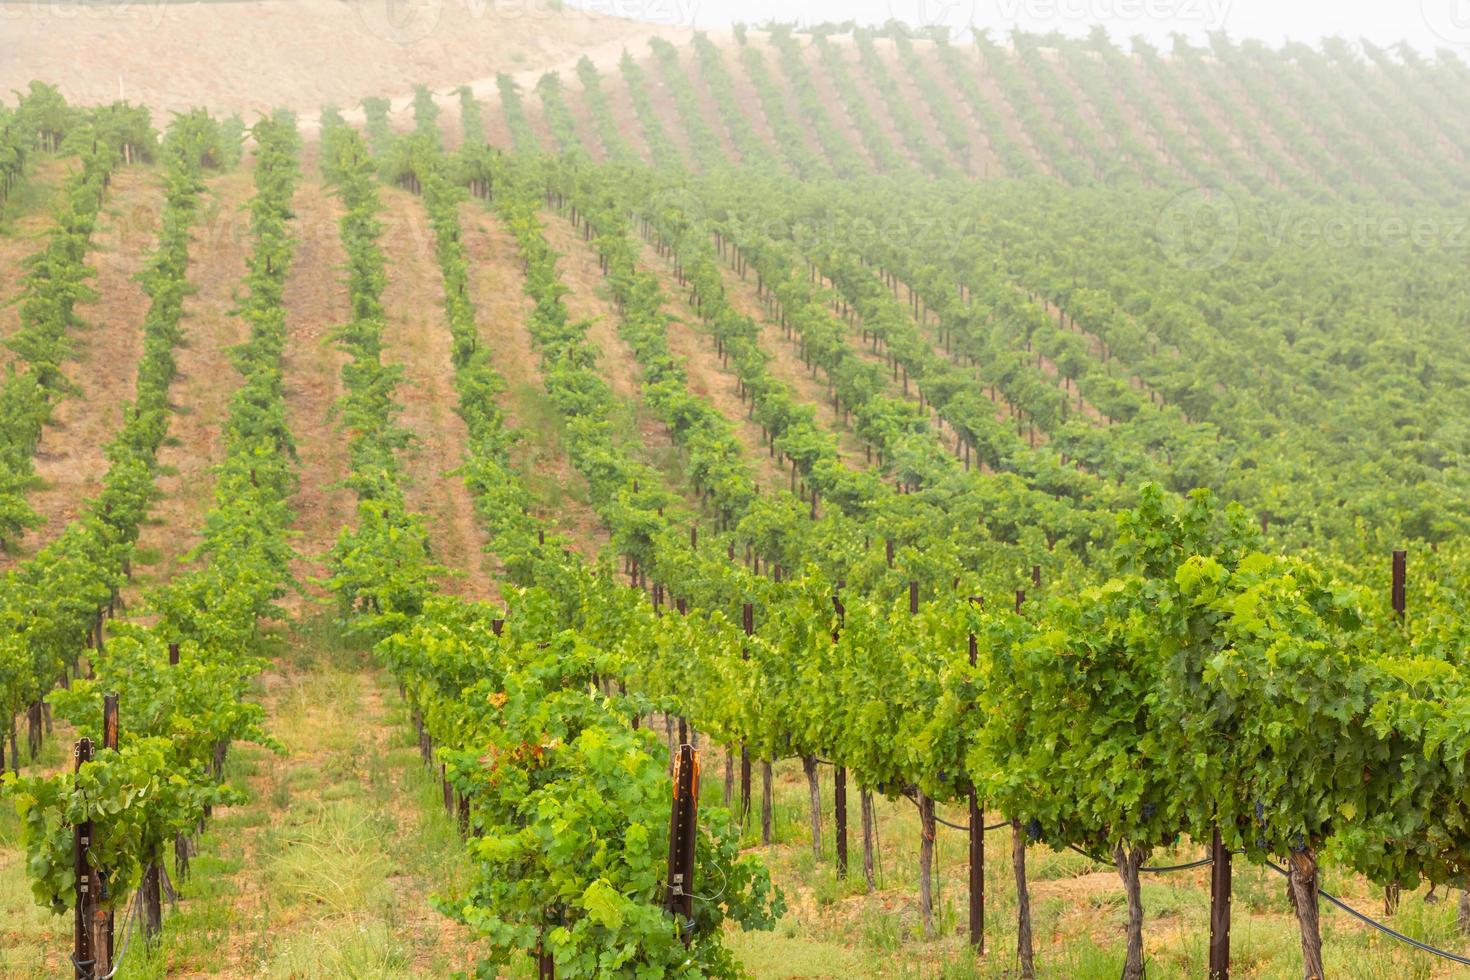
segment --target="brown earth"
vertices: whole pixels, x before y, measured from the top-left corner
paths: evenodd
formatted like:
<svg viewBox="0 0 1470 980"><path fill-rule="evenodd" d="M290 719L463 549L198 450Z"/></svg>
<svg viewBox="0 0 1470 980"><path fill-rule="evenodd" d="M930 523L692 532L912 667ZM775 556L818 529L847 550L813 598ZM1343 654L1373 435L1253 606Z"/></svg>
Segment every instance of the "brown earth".
<svg viewBox="0 0 1470 980"><path fill-rule="evenodd" d="M397 5L367 0L248 0L230 3L133 3L84 7L17 3L0 22L0 91L24 89L33 78L53 82L70 101L92 105L122 98L151 107L158 116L198 106L250 116L284 106L312 118L323 105L354 106L367 95L407 98L417 83L441 90L492 78L499 72L542 71L595 51L611 55L659 30L655 25L601 15L542 0L506 4L460 0L421 0Z"/></svg>
<svg viewBox="0 0 1470 980"><path fill-rule="evenodd" d="M782 157L781 148L764 110L742 62L739 58L739 48L711 35L710 39L719 50L720 60L725 66L725 74L731 76L731 90L736 102L744 110L745 118L750 119L750 127L778 160Z"/></svg>
<svg viewBox="0 0 1470 980"><path fill-rule="evenodd" d="M144 268L148 254L154 246L163 204L161 180L155 171L130 166L116 171L99 217L86 262L96 273L89 283L97 298L76 306L77 325L70 331L75 355L62 369L77 390L57 403L43 431L35 459L35 472L41 483L28 500L45 523L21 536L18 553L32 555L81 513L83 505L100 490L108 467L104 449L123 424L123 406L134 401L138 362L142 353L144 320L150 301L134 276Z"/></svg>
<svg viewBox="0 0 1470 980"><path fill-rule="evenodd" d="M622 82L622 77L615 62L608 67L600 70L601 87L609 105L609 110L619 130L644 162L651 162L651 154L643 128L627 88Z"/></svg>
<svg viewBox="0 0 1470 980"><path fill-rule="evenodd" d="M498 93L494 93L487 96L477 93L476 97L480 107L485 139L491 146L510 147L513 141L501 105ZM457 106L449 115L458 123L460 117ZM409 125L406 120L398 124L405 129Z"/></svg>
<svg viewBox="0 0 1470 980"><path fill-rule="evenodd" d="M1107 97L1112 99L1119 116L1138 146L1146 150L1157 163L1167 168L1179 168L1179 164L1168 151L1159 135L1153 132L1136 106L1125 97L1121 89L1111 86L1106 65L1089 53L1082 58L1092 59L1089 68L1094 78L1101 84L1110 87ZM1095 112L1098 130L1106 132L1106 127L1096 105L1088 96L1084 82L1083 63L1072 64L1059 59L1058 67L1068 81L1074 96L1083 105Z"/></svg>
<svg viewBox="0 0 1470 980"><path fill-rule="evenodd" d="M549 124L548 117L539 95L535 90L534 83L522 85L522 102L529 126L533 133L540 149L548 153L559 153L559 148ZM507 116L500 105L502 118ZM584 140L591 134L581 134ZM509 132L508 120L506 125Z"/></svg>
<svg viewBox="0 0 1470 980"><path fill-rule="evenodd" d="M960 174L970 174L971 159L958 159L950 147L939 126L936 118L915 77L908 69L894 43L885 37L874 41L878 57L896 83L903 100L908 103L926 141L940 157L949 161ZM922 54L916 54L921 63L928 63Z"/></svg>
<svg viewBox="0 0 1470 980"><path fill-rule="evenodd" d="M470 296L476 307L481 342L491 351L493 365L507 386L498 401L505 414L505 425L524 437L511 451L511 463L537 501L536 516L564 534L577 552L590 559L599 553L608 540L601 520L588 503L586 480L573 468L561 444L561 427L553 409L545 400L538 356L532 347L526 321L535 305L525 293L514 237L478 202L466 202L460 212L464 245L470 264Z"/></svg>
<svg viewBox="0 0 1470 980"><path fill-rule="evenodd" d="M450 592L477 599L498 599L498 588L484 569L486 540L464 481L448 474L464 464L468 435L462 418L456 412L451 334L443 312L443 281L426 212L417 198L405 191L387 187L381 191L384 209L381 245L387 262L388 278L382 297L387 320L383 336L385 361L403 366L403 376L395 397L403 410L399 421L417 440L404 457L404 490L409 509L424 516L435 561L454 571L445 583Z"/></svg>
<svg viewBox="0 0 1470 980"><path fill-rule="evenodd" d="M778 159L782 156L779 144L753 84L750 80L736 46L723 44L711 37L719 48L722 62L731 79L734 97L743 108L754 132L771 147L773 152Z"/></svg>
<svg viewBox="0 0 1470 980"><path fill-rule="evenodd" d="M690 169L695 168L690 139L679 115L677 105L669 88L661 65L646 45L630 46L629 50L633 57L639 61L643 72L643 82L655 115L672 144ZM615 85L620 88L627 88L622 73L618 71Z"/></svg>
<svg viewBox="0 0 1470 980"><path fill-rule="evenodd" d="M49 206L51 196L75 167L75 158L46 158L35 166L26 178L27 187L17 193L3 213L4 233L0 233L0 269L6 270L5 282L0 287L0 339L9 338L19 327L19 307L11 304L20 294L25 261L42 250L46 244L46 237L55 226L54 216ZM0 366L10 363L15 357L7 348L0 348ZM24 192L35 195L35 199L24 208L17 201Z"/></svg>
<svg viewBox="0 0 1470 980"><path fill-rule="evenodd" d="M689 393L706 400L728 420L752 464L757 485L780 489L786 485L787 474L763 444L761 425L751 419L744 399L740 396L738 379L733 371L721 365L714 339L700 328L700 317L692 307L686 291L679 286L668 261L660 259L655 250L645 245L641 253L640 269L658 276L669 300L665 305L672 315L668 333L670 351L684 363Z"/></svg>
<svg viewBox="0 0 1470 980"><path fill-rule="evenodd" d="M552 0L520 0L507 4L470 0L244 0L223 4L145 2L79 5L42 3L16 4L0 22L0 91L22 89L35 77L57 83L68 98L85 105L123 98L149 106L161 122L166 113L201 105L250 117L280 105L296 110L308 135L315 130L317 112L324 104L345 107L348 121L361 122L360 100L372 94L391 98L395 125L407 127L413 86L427 85L443 108L443 127L458 131L457 87L467 85L484 104L487 136L499 146L507 142L495 82L497 72L511 74L527 94L527 118L544 142L547 132L533 85L545 71L562 74L581 132L591 135L579 93L572 91L577 60L585 53L599 68L612 109L636 146L639 142L617 63L625 49L640 60L670 138L687 154L687 138L668 97L668 84L648 54L647 38L663 35L681 47L686 83L703 99L704 81L689 69L691 26L640 22L594 13ZM1302 163L1249 99L1239 104L1254 134L1234 126L1207 100L1198 107L1233 147L1246 146L1248 136L1262 139L1296 166ZM1141 67L1141 80L1174 127L1210 158L1203 141L1186 126L1177 86ZM833 36L829 42L849 61L870 113L900 148L888 109L854 61L850 36ZM1000 166L974 113L962 106L958 113L976 144L968 159L956 162L979 173L1000 173ZM931 142L948 154L931 112L906 70L893 73ZM983 69L975 75L996 104L1004 126L1036 155L1035 145ZM1093 131L1100 123L1094 97L1080 91L1066 69L1057 65L1059 81L1079 98L1079 112ZM726 51L738 89L745 85L732 31L707 32ZM1323 143L1323 132L1288 100L1282 111L1312 139ZM1056 127L1056 116L1024 68L1022 76L1048 127ZM779 79L779 59L760 32L751 32L749 40ZM844 116L852 110L834 104L830 113L846 137L859 145ZM1364 151L1385 160L1383 140L1370 133ZM746 110L763 136L758 100L746 97ZM888 40L879 38L880 59L897 69ZM808 51L819 91L832 88ZM915 40L915 48L927 64L932 60L928 41ZM1190 90L1189 68L1165 67L1164 75L1182 74ZM927 69L944 85L945 71L931 63ZM973 47L959 42L956 49L973 61ZM815 133L803 125L803 138L815 149ZM689 12L678 8L676 20L690 21ZM787 110L799 118L788 91ZM1333 107L1334 116L1347 119L1342 106ZM1110 161L1087 159L1093 169ZM715 129L729 150L725 129Z"/></svg>
<svg viewBox="0 0 1470 980"><path fill-rule="evenodd" d="M574 73L569 73L563 80L563 98L575 123L579 139L593 161L600 163L605 162L608 153L601 140L582 86Z"/></svg>
<svg viewBox="0 0 1470 980"><path fill-rule="evenodd" d="M962 167L962 172L970 176L987 178L1006 175L1005 166L998 155L992 140L992 133L977 115L967 98L957 97L951 100L952 109L957 118L966 129L970 143L964 160L958 160ZM935 82L942 88L949 85L949 74L945 65L937 58L924 58L926 67ZM1005 129L1004 112L998 112L1002 117L1001 128ZM926 48L919 47L922 58Z"/></svg>
<svg viewBox="0 0 1470 980"><path fill-rule="evenodd" d="M1017 56L1012 57L1014 70L1025 93L1024 99L1037 107L1039 116L1047 127L1056 132L1069 154L1078 159L1095 177L1099 172L1099 159L1093 155L1090 144L1084 141L1080 134L1068 129L1061 118L1057 106L1052 103L1030 59ZM1038 59L1042 64L1042 70L1049 66L1051 60L1038 53Z"/></svg>
<svg viewBox="0 0 1470 980"><path fill-rule="evenodd" d="M1183 135L1184 140L1192 147L1197 157L1214 167L1220 167L1221 163L1213 149L1189 123L1185 112L1181 107L1181 101L1185 96L1169 77L1172 73L1166 60L1157 70L1141 59L1134 59L1134 65L1144 90L1149 92L1170 130Z"/></svg>
<svg viewBox="0 0 1470 980"><path fill-rule="evenodd" d="M208 941L164 928L163 974L181 977L335 976L353 974L347 952L401 960L396 975L434 977L472 968L478 953L472 934L435 910L429 896L467 871L459 865L462 848L441 810L422 803L438 780L424 772L405 707L385 675L308 635L293 635L288 649L260 679L260 699L285 752L278 755L248 744L233 748L232 780L249 793L246 805L219 809L199 845L200 852L219 859L220 869L208 892L184 887L184 905L208 924L200 927Z"/></svg>
<svg viewBox="0 0 1470 980"><path fill-rule="evenodd" d="M803 62L821 102L827 109L829 117L837 130L869 168L876 169L876 164L854 120L852 107L842 98L830 76L821 62L820 53L813 44L803 44L800 49Z"/></svg>
<svg viewBox="0 0 1470 980"><path fill-rule="evenodd" d="M688 85L699 106L702 117L706 120L720 145L724 156L731 161L741 161L740 154L699 63L692 45L678 47L679 63L683 74L688 81Z"/></svg>
<svg viewBox="0 0 1470 980"><path fill-rule="evenodd" d="M298 490L289 503L295 514L293 546L299 555L291 570L312 597L323 598L324 590L308 582L327 574L323 558L335 543L340 529L353 519L353 494L340 485L350 471L345 439L334 420L335 402L345 393L340 371L347 358L330 339L333 329L347 320L350 308L342 271L347 259L336 228L343 208L315 175L305 175L299 181L293 205L299 242L284 292L287 328L283 373L288 422L300 460Z"/></svg>
<svg viewBox="0 0 1470 980"><path fill-rule="evenodd" d="M651 465L660 466L668 462L677 452L665 425L643 406L641 389L642 371L635 354L619 335L618 328L620 320L593 249L566 219L555 213L543 212L541 216L547 241L561 257L557 267L561 278L570 290L565 299L573 320L586 319L592 321L586 337L600 352L599 367L617 399L634 407L640 454Z"/></svg>
<svg viewBox="0 0 1470 980"><path fill-rule="evenodd" d="M881 92L872 81L861 61L861 54L850 36L837 36L828 39L829 44L845 66L871 117L887 142L895 148L899 157L906 157L913 165L918 166L918 157L907 144L891 114L888 105Z"/></svg>
<svg viewBox="0 0 1470 980"><path fill-rule="evenodd" d="M728 301L736 311L753 319L759 328L761 349L772 356L768 366L772 376L790 386L797 397L812 404L816 411L817 422L836 436L839 455L849 468L862 470L866 465L861 442L853 431L844 424L840 415L833 407L826 385L816 379L814 372L808 371L801 360L798 341L786 339L777 319L770 314L758 293L754 279L746 279L723 263L720 267ZM657 258L651 247L644 245L645 262Z"/></svg>
<svg viewBox="0 0 1470 980"><path fill-rule="evenodd" d="M156 481L162 495L140 532L139 549L159 555L152 577L165 582L176 572L185 554L199 542L203 517L211 505L213 482L211 468L223 459L223 428L238 380L227 350L247 338L246 324L231 313L242 290L250 246L245 209L254 191L250 173L241 170L208 181L190 244L188 281L194 292L184 300L183 341L175 354L178 371L170 389L171 416L168 438L158 454L161 471Z"/></svg>
<svg viewBox="0 0 1470 980"><path fill-rule="evenodd" d="M1024 126L1014 105L1005 97L998 81L990 75L988 67L973 49L959 48L960 53L974 68L972 74L977 79L982 95L991 105L995 106L1005 132L1026 151L1027 155L1037 164L1043 174L1055 176L1055 168L1050 160L1045 157L1039 149L1034 135Z"/></svg>
<svg viewBox="0 0 1470 980"><path fill-rule="evenodd" d="M778 108L793 122L800 133L807 150L818 160L828 159L827 151L813 126L806 120L791 83L783 67L780 53L771 43L749 45L752 55L758 55L781 98ZM746 59L743 55L737 58L738 70L749 79L750 73L746 63ZM750 89L755 90L754 82Z"/></svg>

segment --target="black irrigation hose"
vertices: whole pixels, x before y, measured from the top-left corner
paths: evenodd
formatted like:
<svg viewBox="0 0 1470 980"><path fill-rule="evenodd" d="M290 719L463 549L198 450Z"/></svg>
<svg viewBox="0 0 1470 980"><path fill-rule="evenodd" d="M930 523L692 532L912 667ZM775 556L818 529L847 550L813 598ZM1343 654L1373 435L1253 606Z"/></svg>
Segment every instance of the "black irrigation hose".
<svg viewBox="0 0 1470 980"><path fill-rule="evenodd" d="M936 813L933 818L937 823L952 829L968 833L971 829L969 824L957 824L940 817ZM995 824L982 827L982 831L986 833L1009 826L1009 821L1002 821ZM904 793L905 798L918 807L918 801Z"/></svg>
<svg viewBox="0 0 1470 980"><path fill-rule="evenodd" d="M971 829L968 824L957 824L946 820L935 814L934 818L937 823L955 830L968 833ZM982 826L982 832L987 833L1010 826L1010 821L1003 820L994 824ZM904 793L905 798L918 807L918 801Z"/></svg>
<svg viewBox="0 0 1470 980"><path fill-rule="evenodd" d="M1168 866L1154 866L1140 867L1139 871L1143 873L1170 873L1191 870L1208 866L1214 863L1212 858L1206 858L1196 861L1178 865ZM1068 844L1069 849L1099 864L1109 865L1113 862L1105 861L1084 851L1074 845ZM1231 853L1244 853L1236 851Z"/></svg>
<svg viewBox="0 0 1470 980"><path fill-rule="evenodd" d="M936 814L934 818L936 822L949 828L965 832L969 832L970 828L968 824L961 825L950 822L940 817Z"/></svg>
<svg viewBox="0 0 1470 980"><path fill-rule="evenodd" d="M1353 917L1387 935L1423 951L1462 965L1470 966L1470 958L1437 948L1403 934L1382 923L1377 921L1358 911L1319 887L1317 892L1321 898ZM1262 860L1265 865L1284 877L1290 878L1290 873L1285 869L1268 860Z"/></svg>
<svg viewBox="0 0 1470 980"><path fill-rule="evenodd" d="M1365 915L1319 887L1318 894L1329 903L1353 917L1385 934L1420 950L1461 965L1470 966L1470 958L1437 948L1399 932L1384 924ZM1179 865L1140 867L1139 872L1159 874L1187 871L1213 865L1213 858L1207 858ZM967 833L971 827L950 822L934 815L936 823ZM1110 864L1082 850L1074 845L1068 844L1069 849L1096 863L1106 865ZM1289 879L1289 872L1269 860L1263 860L1264 864L1277 873ZM1010 825L1007 820L983 828L985 833ZM918 801L905 793L905 798L918 807ZM1238 850L1229 853L1237 855L1245 853Z"/></svg>
<svg viewBox="0 0 1470 980"><path fill-rule="evenodd" d="M1319 887L1318 894L1329 903L1353 917L1385 934L1420 950L1461 965L1470 966L1470 958L1437 948L1399 932L1384 924L1365 915ZM1209 857L1192 862L1170 866L1139 867L1139 872L1159 874L1187 871L1212 865L1214 859ZM970 826L951 823L935 814L934 818L936 822L952 829L968 832ZM1074 845L1068 844L1069 849L1096 863L1106 865L1110 864L1082 850ZM1269 860L1263 860L1264 864L1277 873L1289 879L1289 872ZM983 827L985 833L1010 825L1008 820L996 824ZM905 793L905 797L918 808L918 801ZM1238 850L1229 853L1236 855L1245 853Z"/></svg>
<svg viewBox="0 0 1470 980"><path fill-rule="evenodd" d="M1142 867L1138 870L1147 873L1169 873L1190 870L1213 865L1213 858L1205 858L1200 860L1180 865L1155 867Z"/></svg>
<svg viewBox="0 0 1470 980"><path fill-rule="evenodd" d="M940 817L935 813L932 818L938 823L950 828L966 832L970 829L968 825L960 825L947 821ZM903 798L906 798L918 808L919 804L915 798L905 793Z"/></svg>

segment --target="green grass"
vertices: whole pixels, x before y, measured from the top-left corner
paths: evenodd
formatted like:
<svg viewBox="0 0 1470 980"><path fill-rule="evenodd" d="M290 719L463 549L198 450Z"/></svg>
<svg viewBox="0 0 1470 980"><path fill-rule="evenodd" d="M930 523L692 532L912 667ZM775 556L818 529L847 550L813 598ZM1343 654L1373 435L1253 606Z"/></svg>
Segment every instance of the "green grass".
<svg viewBox="0 0 1470 980"><path fill-rule="evenodd" d="M728 941L742 963L757 978L852 976L919 978L996 978L1016 976L1015 907L1008 829L987 835L986 894L987 954L982 960L968 948L967 840L964 834L941 827L937 844L936 895L937 938L924 940L917 911L918 820L912 803L878 799L877 891L869 895L861 880L860 814L856 789L849 789L851 879L839 882L832 863L831 770L823 769L824 857L818 862L811 855L806 782L798 761L776 765L773 847L759 844L760 773L757 765L753 781L754 809L745 836L747 846L766 857L774 878L787 894L790 911L771 933L731 934ZM1053 978L1114 978L1124 959L1125 900L1116 871L1072 852L1033 846L1027 851L1038 976ZM1300 943L1282 880L1272 872L1237 860L1234 873L1233 974L1240 977L1291 980L1301 976ZM1144 877L1145 945L1150 978L1199 978L1207 968L1209 869ZM1381 936L1324 903L1322 915L1326 964L1330 976L1361 980L1453 977L1459 968ZM1405 933L1454 951L1470 950L1470 937L1460 936L1455 922L1458 894L1442 895L1440 904L1423 903L1424 890L1405 897L1392 925ZM1366 881L1326 871L1323 886L1369 915L1382 912L1382 892ZM706 807L720 805L723 794L724 750L706 746L702 798ZM1181 863L1200 856L1202 849L1185 841L1179 848L1154 854L1151 864ZM964 811L949 807L941 816L963 824Z"/></svg>
<svg viewBox="0 0 1470 980"><path fill-rule="evenodd" d="M162 552L156 548L136 548L133 553L132 561L134 566L145 567L151 567L159 565L163 559Z"/></svg>
<svg viewBox="0 0 1470 980"><path fill-rule="evenodd" d="M258 686L269 711L268 729L288 748L285 756L248 744L233 747L226 761L226 778L251 796L248 804L219 811L200 840L189 878L176 882L181 899L166 910L163 940L151 951L134 941L117 976L122 980L194 974L263 977L441 977L469 967L474 943L429 906L429 896L467 878L463 843L442 809L439 784L423 768L394 685L374 668L364 642L344 635L329 621L311 621L267 644L276 666ZM61 976L70 946L71 916L54 917L32 902L23 870L15 812L8 806L0 811L0 975L8 979ZM38 765L59 765L65 758L60 738L51 741Z"/></svg>
<svg viewBox="0 0 1470 980"><path fill-rule="evenodd" d="M45 212L51 208L57 187L51 180L43 179L35 173L35 168L31 167L27 179L14 187L0 212L0 234L13 235L16 231L15 224L22 219Z"/></svg>
<svg viewBox="0 0 1470 980"><path fill-rule="evenodd" d="M304 980L308 978L377 978L400 977L412 974L413 952L411 946L398 937L385 922L340 921L327 923L313 931L294 934L276 948L265 976L282 980Z"/></svg>
<svg viewBox="0 0 1470 980"><path fill-rule="evenodd" d="M362 913L381 914L392 905L387 878L394 864L381 845L397 829L392 817L354 796L328 801L312 800L291 808L289 822L267 833L261 843L259 857L266 883L275 901L309 907L329 917L353 917Z"/></svg>
<svg viewBox="0 0 1470 980"><path fill-rule="evenodd" d="M229 781L248 790L250 803L220 812L201 840L179 904L165 912L165 934L158 949L131 951L120 978L160 978L185 973L272 977L446 976L473 963L473 943L428 906L430 894L451 892L468 877L467 859L453 824L442 812L440 785L422 766L405 707L388 679L373 668L364 643L320 619L270 642L277 668L259 685L285 756L254 746L235 746L225 765ZM730 947L754 978L887 977L961 979L1015 976L1015 911L1007 829L987 837L987 955L980 959L967 947L966 837L941 827L935 872L938 937L924 940L917 911L917 816L908 800L878 800L877 890L870 895L862 882L859 807L855 788L849 800L851 876L839 880L832 863L831 771L823 769L824 849L819 861L810 850L805 778L796 760L775 766L774 845L759 844L760 771L754 773L755 808L745 833L746 845L765 856L791 907L772 932L727 934ZM1124 901L1115 871L1071 852L1034 846L1027 852L1039 976L1061 978L1116 977L1123 959ZM15 812L0 808L0 976L22 978L59 976L70 948L70 918L53 916L32 902L23 872ZM1144 878L1146 953L1152 978L1200 977L1207 957L1208 869ZM1233 955L1237 977L1282 979L1300 976L1299 942L1281 882L1272 872L1236 862ZM1450 966L1377 935L1337 911L1323 908L1325 955L1332 976L1360 980L1454 977ZM1405 896L1394 927L1451 950L1470 948L1456 928L1456 894L1426 905L1421 894ZM1324 885L1370 915L1381 912L1381 895L1370 884L1327 871ZM722 803L724 752L706 745L702 798L706 812ZM59 732L35 764L53 770L64 765L68 746ZM1153 857L1156 864L1195 858L1200 849L1188 843ZM516 964L505 976L528 976L526 964ZM963 823L957 807L941 814Z"/></svg>

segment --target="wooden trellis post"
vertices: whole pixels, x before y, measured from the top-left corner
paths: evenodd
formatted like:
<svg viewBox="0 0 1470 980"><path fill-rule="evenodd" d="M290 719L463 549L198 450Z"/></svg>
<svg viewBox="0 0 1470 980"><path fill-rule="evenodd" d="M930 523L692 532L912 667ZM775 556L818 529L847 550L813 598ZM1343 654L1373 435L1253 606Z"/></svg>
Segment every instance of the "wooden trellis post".
<svg viewBox="0 0 1470 980"><path fill-rule="evenodd" d="M1217 826L1213 833L1211 849L1212 862L1209 961L1209 980L1228 980L1230 965L1231 870L1231 852L1224 846L1220 831Z"/></svg>
<svg viewBox="0 0 1470 980"><path fill-rule="evenodd" d="M838 879L846 879L848 872L847 794L846 789L847 775L846 768L842 766L835 766L834 779L834 810L836 867ZM832 600L837 617L837 624L832 634L834 644L839 643L841 630L845 622L845 608L838 595L834 594Z"/></svg>
<svg viewBox="0 0 1470 980"><path fill-rule="evenodd" d="M74 912L74 949L73 956L75 980L94 980L96 959L93 949L93 932L91 924L96 913L101 889L100 877L89 864L88 856L93 834L92 821L84 821L74 826L74 865L76 896ZM82 765L93 760L93 742L87 738L82 738L76 743L74 772L79 771Z"/></svg>
<svg viewBox="0 0 1470 980"><path fill-rule="evenodd" d="M969 932L970 944L980 955L984 955L984 830L983 811L979 805L977 791L972 787L968 795L969 811ZM973 668L978 664L978 639L972 634L968 638L969 665Z"/></svg>
<svg viewBox="0 0 1470 980"><path fill-rule="evenodd" d="M687 946L692 937L693 910L699 776L698 754L690 744L679 745L674 775L674 789L671 816L666 897L666 909L676 918L682 939Z"/></svg>

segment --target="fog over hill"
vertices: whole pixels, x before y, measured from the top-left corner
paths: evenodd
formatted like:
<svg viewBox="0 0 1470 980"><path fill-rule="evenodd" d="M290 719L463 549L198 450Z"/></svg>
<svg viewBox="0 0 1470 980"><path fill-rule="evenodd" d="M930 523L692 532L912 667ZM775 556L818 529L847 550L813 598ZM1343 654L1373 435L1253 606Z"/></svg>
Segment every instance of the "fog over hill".
<svg viewBox="0 0 1470 980"><path fill-rule="evenodd" d="M58 85L69 102L93 105L123 98L167 114L201 105L217 111L253 113L284 105L310 117L324 104L354 105L365 96L405 97L416 83L441 88L493 77L500 72L532 74L573 64L583 54L616 58L624 46L641 48L652 33L679 35L679 31L535 0L511 3L488 0L429 0L354 2L347 0L251 0L223 3L124 2L103 4L6 3L0 6L0 93L23 89L35 78Z"/></svg>
<svg viewBox="0 0 1470 980"><path fill-rule="evenodd" d="M96 105L124 98L165 115L202 105L217 112L253 115L279 106L296 110L308 132L323 105L353 110L365 96L387 97L405 111L413 86L423 84L445 96L455 87L468 84L478 98L497 102L496 75L506 72L527 90L548 70L569 76L583 54L604 70L614 67L624 50L645 58L651 36L686 42L695 30L708 30L718 43L729 43L728 27L774 19L810 23L850 18L873 25L893 18L913 25L945 25L957 43L968 43L970 28L984 29L1003 42L1014 28L1076 36L1099 24L1125 49L1130 36L1148 37L1166 51L1175 32L1203 45L1210 31L1277 44L1286 39L1365 38L1385 47L1403 39L1423 53L1439 48L1465 55L1470 29L1460 31L1449 0L1338 11L1329 19L1307 2L1286 9L1253 0L870 0L784 4L722 0L324 0L247 0L199 3L144 0L80 3L39 0L0 0L0 94L22 90L35 78L57 85L69 102ZM1293 29L1295 24L1318 26L1312 31ZM453 114L454 99L440 99Z"/></svg>
<svg viewBox="0 0 1470 980"><path fill-rule="evenodd" d="M1404 41L1427 53L1441 47L1470 52L1470 19L1461 0L1409 0L1399 3L1339 3L1328 0L1026 0L805 0L797 5L784 0L567 0L568 5L656 22L701 28L727 27L739 22L759 24L770 20L808 24L849 20L875 27L891 19L915 26L944 25L957 32L979 27L1001 37L1014 28L1035 33L1057 31L1075 37L1100 24L1117 39L1140 35L1160 44L1178 32L1198 43L1211 31L1226 31L1236 39L1253 38L1275 45L1290 41L1316 42L1325 37L1364 38L1382 46Z"/></svg>

